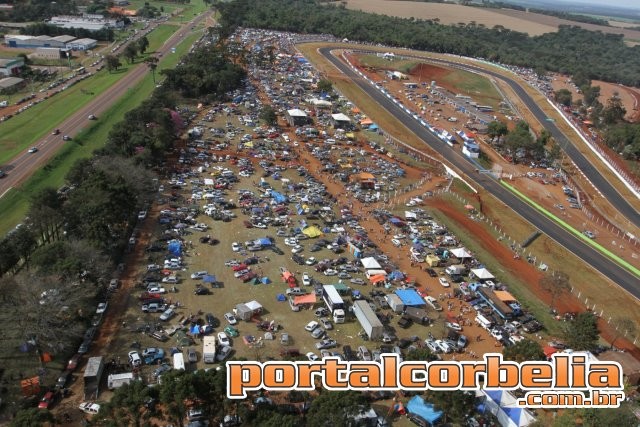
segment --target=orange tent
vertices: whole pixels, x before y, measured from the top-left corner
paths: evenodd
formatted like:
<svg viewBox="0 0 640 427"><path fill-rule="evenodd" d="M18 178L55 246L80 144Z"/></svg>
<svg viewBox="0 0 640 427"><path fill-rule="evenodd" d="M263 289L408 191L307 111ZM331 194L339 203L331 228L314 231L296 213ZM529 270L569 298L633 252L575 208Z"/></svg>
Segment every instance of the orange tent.
<svg viewBox="0 0 640 427"><path fill-rule="evenodd" d="M294 303L295 305L302 304L315 304L317 300L315 293L311 293L309 294L297 296L294 299Z"/></svg>
<svg viewBox="0 0 640 427"><path fill-rule="evenodd" d="M360 121L360 125L367 126L373 124L373 121L369 118L365 118L361 120Z"/></svg>
<svg viewBox="0 0 640 427"><path fill-rule="evenodd" d="M377 275L375 275L371 277L370 276L370 281L374 284L386 280L386 276L381 274Z"/></svg>

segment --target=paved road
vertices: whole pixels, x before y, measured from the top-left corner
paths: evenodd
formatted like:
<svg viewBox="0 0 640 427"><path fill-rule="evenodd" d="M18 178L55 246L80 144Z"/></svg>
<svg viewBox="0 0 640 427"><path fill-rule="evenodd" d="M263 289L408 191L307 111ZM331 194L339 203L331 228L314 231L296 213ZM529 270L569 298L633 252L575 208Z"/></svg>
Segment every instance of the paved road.
<svg viewBox="0 0 640 427"><path fill-rule="evenodd" d="M476 165L470 162L467 158L444 143L398 106L356 73L342 61L331 54L333 48L327 47L318 51L344 74L351 79L379 105L386 109L411 131L435 151L439 153L449 162L465 174L472 181L492 194L537 228L578 256L597 270L640 300L640 282L639 278L607 258L547 218L515 196L490 175L476 172Z"/></svg>
<svg viewBox="0 0 640 427"><path fill-rule="evenodd" d="M27 179L41 166L45 164L52 158L62 145L72 143L63 141L63 135L75 135L90 124L87 116L94 114L100 119L100 114L109 109L111 105L123 96L142 79L150 73L145 64L139 64L114 84L111 88L97 96L91 101L58 126L61 134L57 135L50 134L33 145L38 148L38 152L32 154L25 151L1 167L8 174L0 180L0 198L4 195L8 190L19 185ZM162 46L156 50L156 56L163 56L193 32L189 29L201 21L210 17L213 12L209 11L196 17L191 21L183 24L181 28L168 38Z"/></svg>
<svg viewBox="0 0 640 427"><path fill-rule="evenodd" d="M627 219L637 227L640 227L640 214L617 190L591 163L558 127L554 122L546 120L548 117L540 107L529 95L521 85L514 80L494 71L480 67L442 59L428 58L428 62L434 63L489 75L506 83L513 90L539 122L546 128L580 170L613 206ZM408 57L425 60L425 57L402 55Z"/></svg>

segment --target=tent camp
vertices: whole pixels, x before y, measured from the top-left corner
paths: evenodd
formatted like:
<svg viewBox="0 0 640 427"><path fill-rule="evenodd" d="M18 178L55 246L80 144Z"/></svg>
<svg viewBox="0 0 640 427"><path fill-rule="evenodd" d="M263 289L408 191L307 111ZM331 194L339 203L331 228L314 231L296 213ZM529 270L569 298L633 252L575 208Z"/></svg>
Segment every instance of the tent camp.
<svg viewBox="0 0 640 427"><path fill-rule="evenodd" d="M504 390L477 390L477 395L486 397L484 402L478 406L478 410L483 413L488 411L497 418L501 426L506 427L525 427L536 421L535 417L526 409L518 406L516 398L508 391Z"/></svg>
<svg viewBox="0 0 640 427"><path fill-rule="evenodd" d="M313 225L309 226L302 230L302 233L306 235L307 237L311 238L315 238L321 236L323 233L317 226Z"/></svg>
<svg viewBox="0 0 640 427"><path fill-rule="evenodd" d="M381 269L381 266L375 258L371 257L367 257L367 258L360 259L362 264L365 269L373 269L377 270Z"/></svg>
<svg viewBox="0 0 640 427"><path fill-rule="evenodd" d="M459 248L458 248L451 250L451 254L455 257L459 259L466 259L471 258L473 257L470 252L463 247Z"/></svg>
<svg viewBox="0 0 640 427"><path fill-rule="evenodd" d="M428 422L433 426L442 416L444 411L439 411L435 410L434 405L429 403L425 402L422 397L416 395L409 401L406 407L409 413L418 415Z"/></svg>
<svg viewBox="0 0 640 427"><path fill-rule="evenodd" d="M471 276L473 277L475 276L478 280L482 281L491 280L495 278L495 276L490 273L486 268L479 268L477 269L472 269L471 272Z"/></svg>

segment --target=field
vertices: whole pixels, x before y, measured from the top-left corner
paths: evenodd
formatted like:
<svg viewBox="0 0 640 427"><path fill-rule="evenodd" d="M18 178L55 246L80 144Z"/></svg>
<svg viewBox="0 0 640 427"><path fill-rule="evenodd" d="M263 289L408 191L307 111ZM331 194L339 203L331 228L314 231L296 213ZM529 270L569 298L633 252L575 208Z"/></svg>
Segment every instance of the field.
<svg viewBox="0 0 640 427"><path fill-rule="evenodd" d="M112 126L122 120L125 113L147 98L155 87L150 73L141 83L131 89L127 96L119 100L90 127L75 137L73 142L65 146L52 160L49 165L35 173L31 178L18 189L13 189L0 199L0 233L5 234L21 221L26 213L31 195L40 189L51 186L56 188L61 185L68 169L77 159L90 156L92 152L103 144ZM28 142L37 139L38 135L43 135L63 118L56 116L58 109L49 107L51 104L45 102L33 108L35 114L42 108L41 117L48 117L47 127L43 127L38 131L33 131L34 126L24 126L22 132L33 132L29 141L26 136L22 142L22 149L32 144ZM106 89L116 80L120 78L121 74L111 74L103 70L99 75L74 86L68 93L68 97L78 97L78 102L88 95L81 94L79 90L83 84L90 85L95 92ZM190 47L200 34L195 33L178 46L175 54L165 56L160 62L156 74L164 68L174 67L182 56ZM152 38L153 32L149 36L150 48L157 48L166 38ZM60 107L70 100L63 94L53 98L48 102L59 102ZM3 124L5 125L24 119L29 119L31 110L29 111ZM95 79L103 84L100 89L95 87ZM166 32L159 32L163 37L167 36ZM164 26L161 28L176 28L172 26ZM64 118L72 113L67 111ZM65 111L64 107L59 109Z"/></svg>
<svg viewBox="0 0 640 427"><path fill-rule="evenodd" d="M438 19L441 24L475 23L490 28L499 25L512 30L527 33L533 36L556 31L560 25L573 25L594 31L598 30L605 33L624 34L626 39L636 40L640 39L640 31L636 31L622 28L600 26L564 20L551 16L506 9L488 9L465 6L454 4L428 3L409 1L383 0L346 0L347 8L351 9L380 14L396 16L406 18L427 19Z"/></svg>

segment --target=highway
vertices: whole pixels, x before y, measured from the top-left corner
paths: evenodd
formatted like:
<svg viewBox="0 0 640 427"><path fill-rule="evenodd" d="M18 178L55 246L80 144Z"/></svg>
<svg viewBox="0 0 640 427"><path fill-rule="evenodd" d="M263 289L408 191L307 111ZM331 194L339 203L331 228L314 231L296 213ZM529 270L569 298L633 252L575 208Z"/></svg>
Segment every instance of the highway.
<svg viewBox="0 0 640 427"><path fill-rule="evenodd" d="M553 121L548 121L548 117L540 107L529 95L523 87L514 80L492 70L480 67L447 60L408 55L400 55L450 67L453 67L477 73L481 73L503 81L511 88L534 116L551 135L577 167L613 206L616 210L637 227L640 227L640 214L617 190L591 163L559 128Z"/></svg>
<svg viewBox="0 0 640 427"><path fill-rule="evenodd" d="M505 188L494 178L489 174L476 172L476 165L470 162L467 158L444 143L416 120L364 79L358 75L346 64L331 53L333 46L319 49L320 53L339 70L348 77L373 99L378 105L384 108L432 149L463 173L472 181L493 195L512 209L535 227L553 239L631 294L636 298L640 299L640 282L639 278L586 244L518 198Z"/></svg>
<svg viewBox="0 0 640 427"><path fill-rule="evenodd" d="M57 126L60 130L58 135L49 134L32 145L39 149L36 153L30 153L26 150L6 164L2 166L2 170L8 174L0 180L0 198L12 188L16 187L26 180L40 167L48 162L64 144L74 143L64 141L62 136L67 135L72 137L92 123L88 118L93 113L100 121L100 114L107 110L120 98L127 95L128 91L149 74L149 69L145 64L139 63L134 68L107 90L98 95L87 104L78 110L66 120ZM210 16L212 11L196 16L192 21L183 24L180 29L170 36L160 48L156 50L156 56L163 56L169 52L193 32L189 29Z"/></svg>

